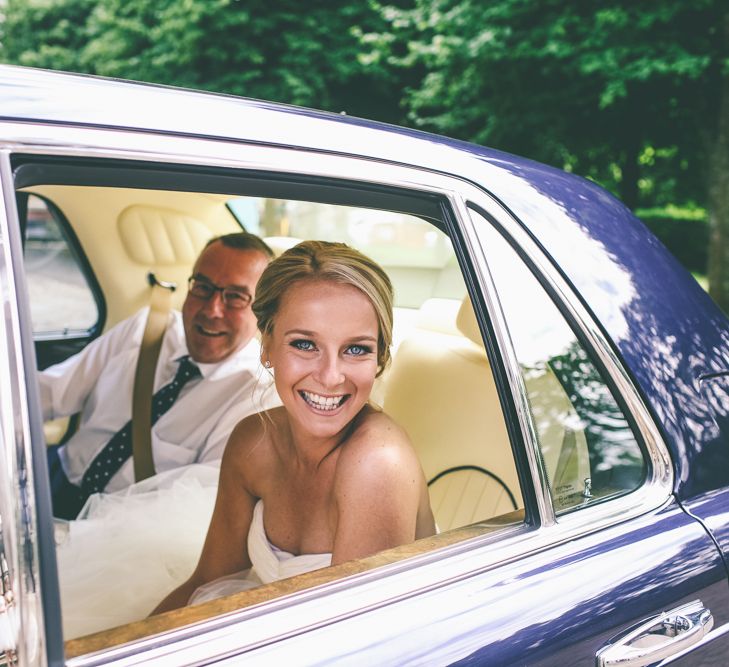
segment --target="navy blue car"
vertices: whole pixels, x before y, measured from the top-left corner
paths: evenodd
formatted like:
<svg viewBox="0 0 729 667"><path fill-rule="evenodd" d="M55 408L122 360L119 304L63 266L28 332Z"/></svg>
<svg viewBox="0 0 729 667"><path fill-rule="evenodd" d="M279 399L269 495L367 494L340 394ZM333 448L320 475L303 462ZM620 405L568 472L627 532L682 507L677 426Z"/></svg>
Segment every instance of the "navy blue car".
<svg viewBox="0 0 729 667"><path fill-rule="evenodd" d="M729 661L729 322L698 284L625 206L591 182L537 163L467 143L339 115L212 94L6 66L0 68L0 289L4 314L0 331L0 547L3 557L0 648L8 665L368 664L373 665L720 665ZM36 372L69 357L150 301L147 273L184 286L197 253L210 237L242 228L265 237L276 253L306 238L348 242L382 264L396 288L393 362L378 380L372 398L408 432L426 475L439 534L362 559L292 577L218 600L147 618L157 599L142 573L120 579L109 558L109 575L96 580L66 557L67 541L86 524L52 518L45 447L66 437L82 415L43 423ZM174 576L185 578L194 567L207 523L204 512L189 525L169 527L191 537L188 547L150 545L149 564L174 562ZM90 586L109 607L109 615L92 612L74 596L77 586ZM172 296L179 307L185 290Z"/></svg>

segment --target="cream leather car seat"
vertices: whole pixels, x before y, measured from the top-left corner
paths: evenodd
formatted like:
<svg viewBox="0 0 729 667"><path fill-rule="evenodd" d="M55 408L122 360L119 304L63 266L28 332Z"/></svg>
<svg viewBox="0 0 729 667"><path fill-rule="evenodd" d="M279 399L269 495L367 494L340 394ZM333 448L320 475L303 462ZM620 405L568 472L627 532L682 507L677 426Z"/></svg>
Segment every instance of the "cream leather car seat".
<svg viewBox="0 0 729 667"><path fill-rule="evenodd" d="M421 309L424 314L412 333L403 340L394 357L385 388L384 410L409 433L430 485L431 503L439 528L443 530L469 524L511 511L522 505L515 465L494 381L470 299L466 297L461 303L454 326L452 312L447 306L447 300L428 300Z"/></svg>
<svg viewBox="0 0 729 667"><path fill-rule="evenodd" d="M206 225L185 213L169 208L145 205L131 205L122 211L117 220L117 228L129 267L130 274L134 269L146 275L146 271L152 271L159 280L175 283L177 288L173 295L173 306L179 309L186 294L186 283L196 258L213 233ZM149 293L146 278L133 283L138 286L133 298L136 307L144 306L149 298Z"/></svg>

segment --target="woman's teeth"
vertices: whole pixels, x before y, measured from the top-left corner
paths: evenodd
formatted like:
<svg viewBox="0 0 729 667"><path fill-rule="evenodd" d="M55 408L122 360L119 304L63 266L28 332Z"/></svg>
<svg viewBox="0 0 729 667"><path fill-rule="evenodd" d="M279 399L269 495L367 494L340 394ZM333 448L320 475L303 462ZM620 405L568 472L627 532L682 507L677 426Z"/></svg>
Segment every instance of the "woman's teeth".
<svg viewBox="0 0 729 667"><path fill-rule="evenodd" d="M327 410L329 411L337 409L343 402L347 395L343 395L334 397L327 397L312 393L311 392L301 391L300 394L308 404L320 410Z"/></svg>

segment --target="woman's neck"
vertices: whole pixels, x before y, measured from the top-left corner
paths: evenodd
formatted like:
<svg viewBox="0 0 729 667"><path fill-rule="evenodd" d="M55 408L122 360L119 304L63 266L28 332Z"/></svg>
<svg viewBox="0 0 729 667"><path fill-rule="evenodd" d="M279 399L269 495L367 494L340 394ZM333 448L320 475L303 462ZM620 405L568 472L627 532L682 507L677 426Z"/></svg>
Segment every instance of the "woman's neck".
<svg viewBox="0 0 729 667"><path fill-rule="evenodd" d="M326 461L332 456L351 435L360 421L362 415L368 409L365 405L358 414L338 432L330 436L320 437L310 433L307 429L289 419L287 413L285 417L284 437L293 459L299 466L316 471Z"/></svg>

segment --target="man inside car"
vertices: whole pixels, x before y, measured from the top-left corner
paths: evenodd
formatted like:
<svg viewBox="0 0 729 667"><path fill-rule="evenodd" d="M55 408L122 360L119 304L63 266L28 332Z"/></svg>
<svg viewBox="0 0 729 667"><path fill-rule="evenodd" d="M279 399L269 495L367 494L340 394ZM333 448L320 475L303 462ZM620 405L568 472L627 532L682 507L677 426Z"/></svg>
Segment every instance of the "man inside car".
<svg viewBox="0 0 729 667"><path fill-rule="evenodd" d="M250 307L258 280L274 253L256 236L242 232L211 239L197 259L181 313L174 310L169 316L156 366L152 407L152 456L156 473L187 465L219 460L230 432L239 420L277 404L276 392L261 372L256 320ZM75 519L90 494L120 490L135 482L131 438L132 397L135 372L148 312L146 308L118 324L74 356L41 372L39 379L44 420L81 413L79 428L65 443L47 448L54 516Z"/></svg>

